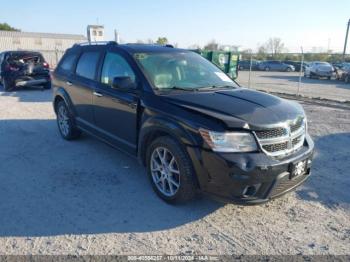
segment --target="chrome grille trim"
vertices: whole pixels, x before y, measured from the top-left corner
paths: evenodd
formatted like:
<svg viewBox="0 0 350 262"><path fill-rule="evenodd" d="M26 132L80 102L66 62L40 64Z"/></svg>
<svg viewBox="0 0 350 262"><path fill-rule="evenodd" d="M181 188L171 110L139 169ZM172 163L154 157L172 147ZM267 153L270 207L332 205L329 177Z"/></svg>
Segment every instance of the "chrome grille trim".
<svg viewBox="0 0 350 262"><path fill-rule="evenodd" d="M304 117L298 117L296 120L285 123L278 127L268 129L264 130L255 131L253 132L259 144L262 151L268 155L276 157L288 155L300 149L303 145L305 140L306 128L306 121ZM281 130L285 130L282 132Z"/></svg>

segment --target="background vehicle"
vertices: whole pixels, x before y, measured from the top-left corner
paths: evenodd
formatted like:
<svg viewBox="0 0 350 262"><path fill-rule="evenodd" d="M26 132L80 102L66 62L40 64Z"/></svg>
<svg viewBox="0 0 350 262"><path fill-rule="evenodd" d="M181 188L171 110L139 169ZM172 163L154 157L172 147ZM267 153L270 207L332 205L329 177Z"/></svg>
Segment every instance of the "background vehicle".
<svg viewBox="0 0 350 262"><path fill-rule="evenodd" d="M69 140L77 138L84 131L138 158L142 164L146 166L149 178L155 191L161 198L170 203L183 202L193 198L198 190L210 193L220 198L239 203L260 203L288 192L302 183L309 177L314 146L306 128L306 115L299 104L260 92L241 88L216 66L198 54L191 51L161 46L133 44L118 45L114 42L76 45L67 51L53 74L54 98L53 104L57 117L58 128L63 138Z"/></svg>
<svg viewBox="0 0 350 262"><path fill-rule="evenodd" d="M250 68L251 61L249 60L240 60L238 65L238 69L241 70L249 70ZM252 60L252 70L258 70L258 66L260 62L261 61L256 60Z"/></svg>
<svg viewBox="0 0 350 262"><path fill-rule="evenodd" d="M271 60L272 61L262 61L258 66L259 70L268 71L283 71L290 72L295 71L295 70L294 66L283 63L283 62Z"/></svg>
<svg viewBox="0 0 350 262"><path fill-rule="evenodd" d="M295 61L285 60L287 61L283 61L283 63L288 64L294 66L296 72L300 72L301 66L301 62L299 61ZM302 71L304 71L306 66L305 62L304 64L303 62L303 67Z"/></svg>
<svg viewBox="0 0 350 262"><path fill-rule="evenodd" d="M336 78L337 80L346 81L344 82L349 83L350 81L350 63L344 63L340 68L336 67L335 68Z"/></svg>
<svg viewBox="0 0 350 262"><path fill-rule="evenodd" d="M49 69L49 65L45 61L43 57L40 53L36 52L26 51L7 51L0 54L0 71L1 83L5 91L10 91L17 87L32 86L36 86L38 85L43 86L44 89L51 89L51 82Z"/></svg>
<svg viewBox="0 0 350 262"><path fill-rule="evenodd" d="M330 64L326 62L311 62L305 69L304 75L305 77L314 78L319 78L324 77L328 79L331 79L332 75L333 77L334 70L333 66Z"/></svg>

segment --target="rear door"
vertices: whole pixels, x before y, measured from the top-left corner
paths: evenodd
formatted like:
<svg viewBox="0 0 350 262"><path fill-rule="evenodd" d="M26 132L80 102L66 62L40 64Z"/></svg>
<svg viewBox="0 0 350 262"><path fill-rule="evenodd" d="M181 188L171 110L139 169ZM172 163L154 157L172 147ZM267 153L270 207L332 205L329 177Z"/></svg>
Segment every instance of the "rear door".
<svg viewBox="0 0 350 262"><path fill-rule="evenodd" d="M122 91L112 87L112 82L115 77L128 76L136 83L136 74L130 65L126 57L116 51L107 51L102 65L99 84L95 88L93 99L94 105L94 117L96 126L103 137L108 141L116 145L120 148L132 154L136 154L137 121L137 106L139 98L139 93L137 89L124 90Z"/></svg>
<svg viewBox="0 0 350 262"><path fill-rule="evenodd" d="M74 105L77 115L76 119L79 125L85 129L89 129L93 128L94 124L93 117L93 101L92 96L94 90L98 84L96 79L97 75L97 68L101 58L101 51L97 49L89 49L82 52L81 53L76 65L75 72L72 74L70 76L66 83L67 89L69 92L70 97Z"/></svg>

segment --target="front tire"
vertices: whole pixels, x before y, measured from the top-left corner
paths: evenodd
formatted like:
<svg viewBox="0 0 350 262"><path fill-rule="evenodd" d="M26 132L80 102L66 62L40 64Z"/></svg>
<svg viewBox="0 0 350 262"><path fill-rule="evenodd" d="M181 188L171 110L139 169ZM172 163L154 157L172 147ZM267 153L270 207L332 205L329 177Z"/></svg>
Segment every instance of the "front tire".
<svg viewBox="0 0 350 262"><path fill-rule="evenodd" d="M78 138L81 134L81 132L75 125L73 116L71 115L65 102L60 100L57 104L56 108L57 120L58 127L61 135L65 140L72 140Z"/></svg>
<svg viewBox="0 0 350 262"><path fill-rule="evenodd" d="M198 188L191 161L189 157L177 141L170 137L164 136L166 137L160 137L152 142L147 151L147 171L154 190L158 196L168 203L172 204L183 203L189 201L195 197Z"/></svg>

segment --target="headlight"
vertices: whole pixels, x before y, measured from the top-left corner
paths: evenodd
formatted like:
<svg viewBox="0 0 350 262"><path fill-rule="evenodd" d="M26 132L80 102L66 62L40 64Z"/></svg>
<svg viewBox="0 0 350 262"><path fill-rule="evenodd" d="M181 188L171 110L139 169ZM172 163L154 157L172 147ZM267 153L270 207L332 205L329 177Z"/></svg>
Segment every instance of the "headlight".
<svg viewBox="0 0 350 262"><path fill-rule="evenodd" d="M216 132L200 129L200 133L203 138L213 151L218 152L251 152L257 150L257 145L255 140L252 134L247 132Z"/></svg>

